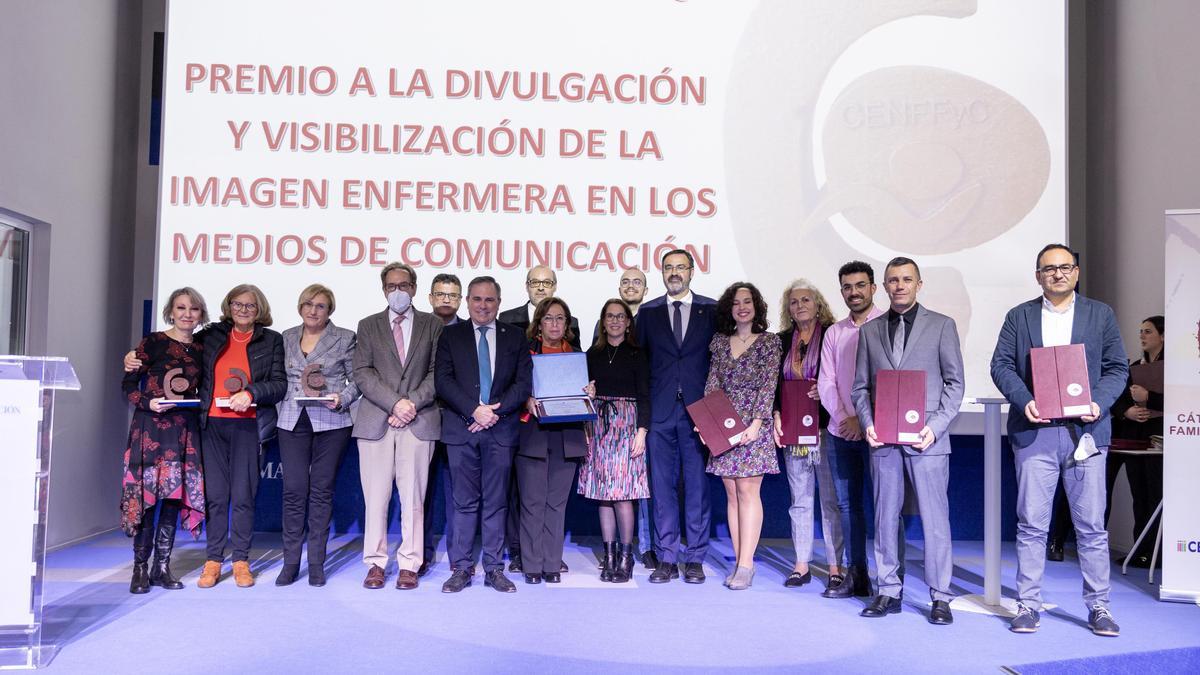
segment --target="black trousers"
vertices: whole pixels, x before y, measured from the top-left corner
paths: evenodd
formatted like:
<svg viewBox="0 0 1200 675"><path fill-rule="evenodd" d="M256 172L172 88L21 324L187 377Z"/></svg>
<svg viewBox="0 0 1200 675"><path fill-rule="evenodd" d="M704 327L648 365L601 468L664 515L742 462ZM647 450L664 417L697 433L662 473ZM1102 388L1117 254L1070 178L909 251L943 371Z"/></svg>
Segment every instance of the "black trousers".
<svg viewBox="0 0 1200 675"><path fill-rule="evenodd" d="M1163 459L1162 455L1152 456L1134 456L1109 452L1107 456L1106 471L1106 497L1105 522L1107 524L1111 509L1113 489L1120 469L1124 465L1130 490L1134 520L1133 536L1134 540L1145 528L1162 498L1163 486ZM1156 542L1153 530L1145 536L1135 555L1149 558L1152 554Z"/></svg>
<svg viewBox="0 0 1200 675"><path fill-rule="evenodd" d="M560 571L564 546L566 508L578 462L564 457L561 434L554 434L560 439L558 443L551 442L546 459L519 455L515 456L515 471L520 488L520 534L523 571L527 574L537 574Z"/></svg>
<svg viewBox="0 0 1200 675"><path fill-rule="evenodd" d="M206 492L207 560L223 562L227 543L232 543L232 561L248 561L254 524L254 508L261 467L261 458L256 419L233 419L209 417L202 434L203 445L202 452Z"/></svg>
<svg viewBox="0 0 1200 675"><path fill-rule="evenodd" d="M449 541L449 558L454 569L467 569L473 566L473 551L477 530L482 532L482 561L485 572L503 568L502 552L508 508L508 487L510 482L514 448L497 444L488 430L474 434L465 444L447 444L447 451L452 478L451 482L454 508L453 531Z"/></svg>
<svg viewBox="0 0 1200 675"><path fill-rule="evenodd" d="M515 473L511 476L508 492L508 513L505 528L505 546L511 558L521 556L521 534L520 519L521 515L520 500L520 486Z"/></svg>
<svg viewBox="0 0 1200 675"><path fill-rule="evenodd" d="M429 469L424 507L424 562L432 565L436 549L436 538L434 532L434 515L436 508L436 487L440 481L443 486L443 505L445 516L445 538L448 543L452 535L453 511L452 490L446 445L439 441L434 443L434 450Z"/></svg>
<svg viewBox="0 0 1200 675"><path fill-rule="evenodd" d="M307 519L309 565L323 565L326 557L333 503L333 492L339 464L352 432L351 427L314 432L309 416L303 409L293 431L278 429L281 461L283 465L282 530L284 564L299 564Z"/></svg>

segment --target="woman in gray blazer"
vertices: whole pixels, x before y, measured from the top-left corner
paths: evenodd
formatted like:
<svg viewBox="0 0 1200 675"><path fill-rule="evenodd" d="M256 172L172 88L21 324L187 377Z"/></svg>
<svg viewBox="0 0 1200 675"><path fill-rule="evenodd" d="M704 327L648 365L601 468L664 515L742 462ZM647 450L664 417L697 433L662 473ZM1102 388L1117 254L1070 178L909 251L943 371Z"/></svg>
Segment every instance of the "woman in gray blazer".
<svg viewBox="0 0 1200 675"><path fill-rule="evenodd" d="M307 514L309 585L322 587L326 581L324 566L332 510L333 490L339 464L352 432L351 404L360 394L351 377L356 336L353 331L335 326L329 318L335 309L335 298L331 289L314 283L300 292L297 307L303 323L283 332L287 381L287 397L277 405L280 453L283 466L283 540L284 564L275 582L279 587L293 583L298 575Z"/></svg>

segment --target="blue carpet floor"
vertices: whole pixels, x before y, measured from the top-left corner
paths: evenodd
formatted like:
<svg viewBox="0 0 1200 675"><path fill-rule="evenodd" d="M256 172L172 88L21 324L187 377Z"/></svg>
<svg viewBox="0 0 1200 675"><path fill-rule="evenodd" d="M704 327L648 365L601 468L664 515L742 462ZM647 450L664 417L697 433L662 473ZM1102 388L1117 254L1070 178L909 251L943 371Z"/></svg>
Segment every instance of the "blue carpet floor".
<svg viewBox="0 0 1200 675"><path fill-rule="evenodd" d="M237 588L227 573L213 590L194 587L204 553L202 543L182 543L176 565L188 588L133 596L127 590L131 557L129 540L114 532L49 554L45 590L45 641L59 648L50 672L169 672L174 674L228 672L404 672L569 673L750 671L761 672L998 672L1005 667L1017 672L1194 672L1200 650L1200 606L1159 602L1142 569L1123 577L1114 565L1112 607L1123 633L1119 639L1094 637L1087 629L1078 567L1070 553L1066 562L1047 564L1046 601L1060 606L1043 616L1041 631L1034 635L1009 634L1006 619L958 611L954 626L936 627L925 622L929 594L922 582L920 543L908 546L909 571L903 613L882 619L859 618L862 601L822 599L823 577L797 591L780 585L791 567L791 546L778 540L763 543L753 588L733 593L720 585L732 558L727 539L716 541L706 564L708 583L651 585L640 566L632 584L616 585L597 581L592 540L570 541L565 559L572 569L560 586L518 584L518 593L506 596L484 587L478 574L474 585L458 595L441 594L440 586L449 573L442 551L433 570L416 591L395 591L393 568L384 591L362 589L361 539L346 535L331 542L329 586L312 589L303 577L290 588L272 586L280 563L278 534L257 535L252 563L260 582L250 590ZM981 593L982 543L955 542L957 592ZM1006 545L1004 566L1005 596L1012 597L1013 551Z"/></svg>

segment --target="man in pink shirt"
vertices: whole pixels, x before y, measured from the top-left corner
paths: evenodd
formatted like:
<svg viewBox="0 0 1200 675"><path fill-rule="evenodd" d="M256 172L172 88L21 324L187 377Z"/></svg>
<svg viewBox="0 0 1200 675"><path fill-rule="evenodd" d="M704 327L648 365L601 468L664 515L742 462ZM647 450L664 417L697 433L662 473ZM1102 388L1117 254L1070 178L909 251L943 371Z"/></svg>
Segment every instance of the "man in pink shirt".
<svg viewBox="0 0 1200 675"><path fill-rule="evenodd" d="M854 378L859 329L866 322L886 312L872 302L877 289L872 266L864 262L852 260L839 269L840 292L851 314L829 327L823 341L818 386L821 402L830 415L827 431L832 438L833 456L827 459L832 470L842 524L842 530L847 539L850 558L849 572L839 582L833 577L822 595L827 598L866 597L871 595L866 553L867 523L863 505L869 501L867 490L867 465L869 448L850 396ZM900 552L904 550L902 526L900 532Z"/></svg>

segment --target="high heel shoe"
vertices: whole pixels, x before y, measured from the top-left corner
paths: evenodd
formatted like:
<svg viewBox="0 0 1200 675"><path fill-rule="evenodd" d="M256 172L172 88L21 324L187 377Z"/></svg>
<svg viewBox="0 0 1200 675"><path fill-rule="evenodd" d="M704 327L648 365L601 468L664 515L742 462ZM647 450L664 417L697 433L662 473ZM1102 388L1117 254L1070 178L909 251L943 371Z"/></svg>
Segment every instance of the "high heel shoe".
<svg viewBox="0 0 1200 675"><path fill-rule="evenodd" d="M753 578L755 572L754 568L741 567L739 565L728 585L729 590L745 590L751 586Z"/></svg>

